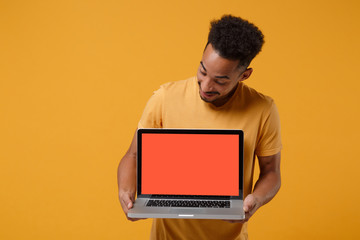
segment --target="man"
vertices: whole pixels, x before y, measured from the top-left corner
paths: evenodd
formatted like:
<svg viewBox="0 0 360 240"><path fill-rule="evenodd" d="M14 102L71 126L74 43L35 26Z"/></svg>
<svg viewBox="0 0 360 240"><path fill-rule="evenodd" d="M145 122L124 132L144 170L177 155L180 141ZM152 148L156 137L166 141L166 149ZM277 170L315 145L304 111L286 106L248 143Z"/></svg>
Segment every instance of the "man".
<svg viewBox="0 0 360 240"><path fill-rule="evenodd" d="M186 80L165 84L160 87L149 100L139 123L138 128L189 128L242 129L244 133L244 200L245 220L240 221L189 219L154 219L151 234L151 239L247 239L247 222L257 209L272 199L280 188L280 156L281 146L279 117L276 106L271 98L261 94L243 83L252 73L253 69L248 67L252 59L260 52L264 41L262 33L257 27L245 20L229 15L225 15L220 20L212 22L207 44L198 68L197 76ZM119 164L118 173L119 195L120 202L125 214L133 205L136 188L135 170L136 162L136 134L129 149ZM255 155L258 159L260 170L260 174L252 192L252 183Z"/></svg>

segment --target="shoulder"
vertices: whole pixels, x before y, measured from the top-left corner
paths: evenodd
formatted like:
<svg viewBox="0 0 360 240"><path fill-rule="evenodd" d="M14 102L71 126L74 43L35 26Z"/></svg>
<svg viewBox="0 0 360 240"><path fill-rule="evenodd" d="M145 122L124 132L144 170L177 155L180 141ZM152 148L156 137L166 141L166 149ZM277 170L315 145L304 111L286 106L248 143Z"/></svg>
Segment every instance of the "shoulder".
<svg viewBox="0 0 360 240"><path fill-rule="evenodd" d="M150 99L149 102L158 104L159 103L173 99L178 99L184 96L184 94L190 92L189 90L194 88L195 82L193 81L197 80L194 77L183 80L165 83L161 85L158 89L153 92L153 94Z"/></svg>
<svg viewBox="0 0 360 240"><path fill-rule="evenodd" d="M259 108L266 110L270 109L274 105L274 101L271 97L264 94L250 87L243 83L241 85L241 90L240 94L242 101L243 99L244 104L250 107L253 107L259 110Z"/></svg>
<svg viewBox="0 0 360 240"><path fill-rule="evenodd" d="M184 91L194 87L195 77L193 77L183 80L171 82L166 83L161 85L159 90L160 90L165 93L179 93L177 92L183 93Z"/></svg>

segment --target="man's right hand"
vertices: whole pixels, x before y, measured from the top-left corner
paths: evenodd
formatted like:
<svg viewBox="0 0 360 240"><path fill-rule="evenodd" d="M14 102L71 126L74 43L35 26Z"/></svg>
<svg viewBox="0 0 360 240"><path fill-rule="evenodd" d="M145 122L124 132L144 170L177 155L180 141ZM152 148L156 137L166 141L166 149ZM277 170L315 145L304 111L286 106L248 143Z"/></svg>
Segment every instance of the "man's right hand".
<svg viewBox="0 0 360 240"><path fill-rule="evenodd" d="M130 192L119 191L119 200L121 204L123 210L128 220L133 221L141 220L138 218L130 218L127 216L128 210L132 208L133 206L135 194Z"/></svg>
<svg viewBox="0 0 360 240"><path fill-rule="evenodd" d="M122 208L128 220L133 221L141 220L139 218L130 218L127 216L128 212L133 206L135 200L136 182L136 157L137 153L136 138L136 131L130 147L127 152L120 162L118 169L118 174L119 200Z"/></svg>

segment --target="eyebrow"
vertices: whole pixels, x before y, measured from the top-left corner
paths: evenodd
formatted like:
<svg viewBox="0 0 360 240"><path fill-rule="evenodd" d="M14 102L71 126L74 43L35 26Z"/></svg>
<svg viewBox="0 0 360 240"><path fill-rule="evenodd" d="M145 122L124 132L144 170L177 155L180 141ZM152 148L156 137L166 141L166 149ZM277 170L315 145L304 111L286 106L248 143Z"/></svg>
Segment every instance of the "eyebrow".
<svg viewBox="0 0 360 240"><path fill-rule="evenodd" d="M205 71L207 71L205 67L206 66L204 66L202 61L200 61L200 63Z"/></svg>
<svg viewBox="0 0 360 240"><path fill-rule="evenodd" d="M226 75L222 76L215 76L215 78L222 79L231 79L227 76ZM200 63L204 70L207 71L207 70L203 64L203 63L201 60Z"/></svg>

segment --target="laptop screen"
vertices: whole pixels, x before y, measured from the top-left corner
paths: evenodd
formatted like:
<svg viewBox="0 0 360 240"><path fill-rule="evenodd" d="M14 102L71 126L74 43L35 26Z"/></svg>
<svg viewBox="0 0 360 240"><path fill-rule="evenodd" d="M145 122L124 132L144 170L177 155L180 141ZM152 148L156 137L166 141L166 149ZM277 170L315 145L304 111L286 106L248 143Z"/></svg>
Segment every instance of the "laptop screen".
<svg viewBox="0 0 360 240"><path fill-rule="evenodd" d="M242 154L240 147L242 140L238 134L230 134L226 131L222 134L218 132L214 133L210 132L202 132L199 130L178 131L172 130L176 132L162 132L156 133L152 132L142 133L140 137L141 141L141 178L141 194L162 195L197 195L220 196L239 196L242 188L239 174L242 169L239 165Z"/></svg>

